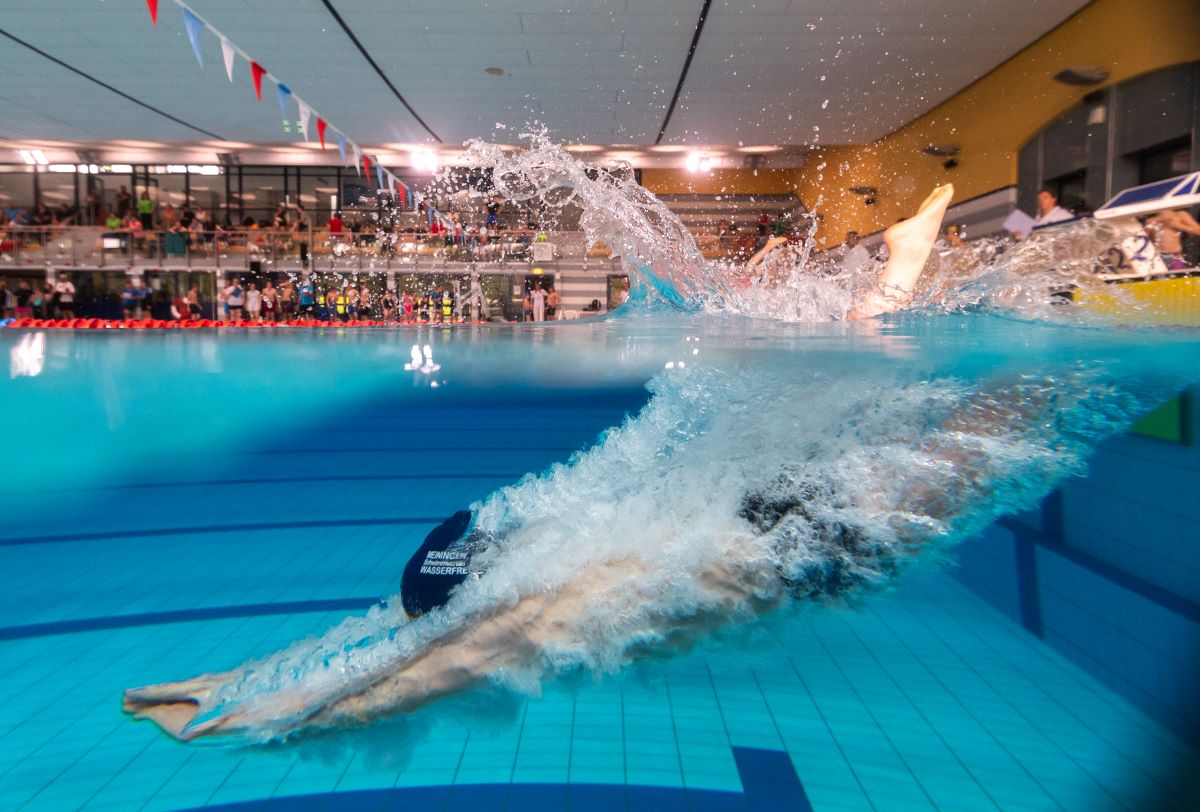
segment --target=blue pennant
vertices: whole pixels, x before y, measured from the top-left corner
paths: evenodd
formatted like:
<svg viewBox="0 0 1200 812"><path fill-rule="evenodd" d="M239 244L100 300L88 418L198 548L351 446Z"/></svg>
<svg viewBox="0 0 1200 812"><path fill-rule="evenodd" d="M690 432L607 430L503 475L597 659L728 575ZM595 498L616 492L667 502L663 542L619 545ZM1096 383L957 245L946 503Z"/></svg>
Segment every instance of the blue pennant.
<svg viewBox="0 0 1200 812"><path fill-rule="evenodd" d="M201 35L206 25L189 10L185 8L183 11L183 19L187 33L197 59L201 67L204 66L201 49Z"/></svg>

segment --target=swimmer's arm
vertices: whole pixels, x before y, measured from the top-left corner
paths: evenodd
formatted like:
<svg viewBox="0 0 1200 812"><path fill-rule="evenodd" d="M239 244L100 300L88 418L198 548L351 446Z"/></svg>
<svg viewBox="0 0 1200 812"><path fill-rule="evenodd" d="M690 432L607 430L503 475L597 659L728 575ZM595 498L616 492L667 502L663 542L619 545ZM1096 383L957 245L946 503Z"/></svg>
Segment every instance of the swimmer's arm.
<svg viewBox="0 0 1200 812"><path fill-rule="evenodd" d="M788 242L788 238L784 237L773 237L754 255L747 261L746 267L751 268L756 266L762 262L766 257L769 254L781 245Z"/></svg>

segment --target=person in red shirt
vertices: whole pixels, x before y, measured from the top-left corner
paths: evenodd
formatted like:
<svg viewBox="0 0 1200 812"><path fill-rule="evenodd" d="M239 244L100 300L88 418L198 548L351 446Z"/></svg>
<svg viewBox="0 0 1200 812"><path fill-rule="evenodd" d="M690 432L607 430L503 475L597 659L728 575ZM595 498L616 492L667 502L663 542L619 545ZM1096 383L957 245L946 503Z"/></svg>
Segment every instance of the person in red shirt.
<svg viewBox="0 0 1200 812"><path fill-rule="evenodd" d="M331 242L340 242L340 238L344 228L344 223L340 216L340 212L334 212L329 219L327 223L327 227L330 234Z"/></svg>

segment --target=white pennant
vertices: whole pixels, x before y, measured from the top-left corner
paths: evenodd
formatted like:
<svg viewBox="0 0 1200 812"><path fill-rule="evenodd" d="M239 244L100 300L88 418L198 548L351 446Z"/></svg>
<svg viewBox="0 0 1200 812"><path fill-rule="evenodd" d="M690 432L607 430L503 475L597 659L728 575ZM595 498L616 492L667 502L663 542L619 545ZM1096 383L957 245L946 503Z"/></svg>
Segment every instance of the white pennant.
<svg viewBox="0 0 1200 812"><path fill-rule="evenodd" d="M235 54L234 46L226 37L222 36L220 38L224 62L230 83L233 81L233 73Z"/></svg>
<svg viewBox="0 0 1200 812"><path fill-rule="evenodd" d="M311 110L308 105L301 100L297 99L300 121L300 127L306 141L309 141L308 128L311 115Z"/></svg>
<svg viewBox="0 0 1200 812"><path fill-rule="evenodd" d="M394 200L395 196L395 190L396 178L391 172L387 172L387 179L389 190L389 194Z"/></svg>
<svg viewBox="0 0 1200 812"><path fill-rule="evenodd" d="M352 144L354 164L357 172L361 177L362 171L362 166L361 153L359 148L356 144Z"/></svg>

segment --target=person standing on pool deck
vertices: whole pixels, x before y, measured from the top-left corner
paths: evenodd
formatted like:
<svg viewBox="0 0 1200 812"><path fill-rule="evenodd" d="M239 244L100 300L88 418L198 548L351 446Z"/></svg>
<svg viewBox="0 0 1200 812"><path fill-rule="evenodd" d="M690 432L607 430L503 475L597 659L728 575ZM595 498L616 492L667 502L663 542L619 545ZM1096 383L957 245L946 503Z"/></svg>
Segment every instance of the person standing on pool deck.
<svg viewBox="0 0 1200 812"><path fill-rule="evenodd" d="M534 286L530 293L532 305L533 321L540 322L545 320L546 297L546 293L542 288L540 282L535 282Z"/></svg>
<svg viewBox="0 0 1200 812"><path fill-rule="evenodd" d="M236 277L234 277L224 291L226 314L228 319L232 321L237 321L241 319L245 295L244 291Z"/></svg>
<svg viewBox="0 0 1200 812"><path fill-rule="evenodd" d="M301 283L298 294L299 310L305 320L311 320L314 314L315 306L314 286L310 277L305 276Z"/></svg>
<svg viewBox="0 0 1200 812"><path fill-rule="evenodd" d="M257 288L256 282L249 282L245 295L245 303L246 315L249 320L256 322L261 321L261 315L263 299L262 293Z"/></svg>

